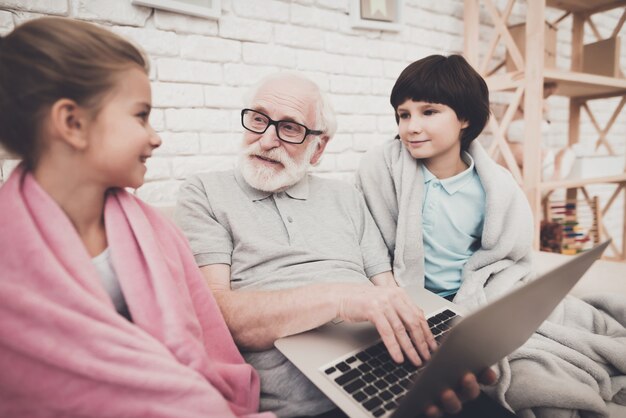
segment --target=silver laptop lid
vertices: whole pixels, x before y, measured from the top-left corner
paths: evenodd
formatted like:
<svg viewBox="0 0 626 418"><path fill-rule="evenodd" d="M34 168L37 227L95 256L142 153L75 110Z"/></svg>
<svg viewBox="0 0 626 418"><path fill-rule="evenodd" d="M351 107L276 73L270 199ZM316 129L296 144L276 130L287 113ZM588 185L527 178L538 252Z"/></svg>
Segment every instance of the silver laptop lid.
<svg viewBox="0 0 626 418"><path fill-rule="evenodd" d="M524 344L608 246L611 241L607 241L549 271L530 283L515 289L508 294L463 319L453 327L437 351L418 375L412 387L392 416L397 417L413 417L416 411L437 399L443 388L456 387L464 374L471 371L477 373L494 364Z"/></svg>

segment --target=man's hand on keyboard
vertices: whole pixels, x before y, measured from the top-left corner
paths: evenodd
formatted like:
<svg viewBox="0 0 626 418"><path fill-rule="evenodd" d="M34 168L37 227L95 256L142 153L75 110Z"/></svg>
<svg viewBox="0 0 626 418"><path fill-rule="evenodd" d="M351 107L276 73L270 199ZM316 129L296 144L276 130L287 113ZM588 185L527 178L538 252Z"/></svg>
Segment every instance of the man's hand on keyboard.
<svg viewBox="0 0 626 418"><path fill-rule="evenodd" d="M421 366L425 360L430 359L430 351L436 349L436 343L427 322L422 310L412 302L409 296L403 289L393 286L362 286L346 285L340 294L338 316L344 320L353 322L370 321L375 325L386 347L394 361L400 363L404 361L403 352L415 366Z"/></svg>
<svg viewBox="0 0 626 418"><path fill-rule="evenodd" d="M474 373L467 373L462 379L459 386L456 390L448 389L444 390L440 395L440 399L437 405L431 405L425 409L424 414L430 418L441 417L444 412L448 414L454 414L459 413L462 409L463 403L477 398L480 393L480 388L479 383L490 385L496 382L497 377L495 373L492 369L488 368L480 375L478 381Z"/></svg>

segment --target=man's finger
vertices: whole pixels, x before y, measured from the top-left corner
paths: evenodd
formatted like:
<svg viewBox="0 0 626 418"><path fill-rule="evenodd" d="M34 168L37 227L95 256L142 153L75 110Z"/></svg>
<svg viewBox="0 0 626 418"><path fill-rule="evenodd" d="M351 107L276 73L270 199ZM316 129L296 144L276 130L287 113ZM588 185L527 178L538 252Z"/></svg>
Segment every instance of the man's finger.
<svg viewBox="0 0 626 418"><path fill-rule="evenodd" d="M408 334L404 324L398 316L393 307L389 307L385 312L386 318L394 332L395 338L402 350L413 364L417 366L421 366L423 362L420 358Z"/></svg>
<svg viewBox="0 0 626 418"><path fill-rule="evenodd" d="M421 358L425 361L430 359L430 349L436 348L436 344L422 310L417 307L410 299L404 300L404 309L399 310L399 313L402 317L402 321L406 324L414 344Z"/></svg>
<svg viewBox="0 0 626 418"><path fill-rule="evenodd" d="M425 338L426 342L427 343L430 350L431 351L435 351L437 348L437 343L433 335L427 320L423 314L424 313L420 310L421 314L422 312L422 317L421 324Z"/></svg>
<svg viewBox="0 0 626 418"><path fill-rule="evenodd" d="M398 363L402 363L404 359L400 345L397 340L394 332L385 315L381 313L372 318L371 321L375 326L384 344L393 360Z"/></svg>
<svg viewBox="0 0 626 418"><path fill-rule="evenodd" d="M424 335L422 327L418 324L409 331L411 339L412 344L416 349L419 356L422 360L422 362L429 360L431 356L428 344ZM415 364L419 366L421 364Z"/></svg>

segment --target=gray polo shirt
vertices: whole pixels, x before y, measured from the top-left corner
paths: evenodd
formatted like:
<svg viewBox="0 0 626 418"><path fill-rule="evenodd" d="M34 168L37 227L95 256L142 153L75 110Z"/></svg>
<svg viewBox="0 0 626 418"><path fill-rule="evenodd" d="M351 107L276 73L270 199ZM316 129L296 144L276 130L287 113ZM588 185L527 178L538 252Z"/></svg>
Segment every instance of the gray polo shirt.
<svg viewBox="0 0 626 418"><path fill-rule="evenodd" d="M391 269L388 251L361 195L354 186L337 180L325 179L310 175L284 192L268 193L254 189L248 185L236 169L224 172L210 172L193 176L182 186L176 211L176 220L188 237L198 266L221 263L231 265L231 288L235 290L244 289L269 290L290 288L309 284L338 282L369 283L368 278ZM261 352L242 352L246 360L256 368L261 378L261 410L272 410L280 416L315 415L332 408L333 404L320 392L283 356L275 348Z"/></svg>

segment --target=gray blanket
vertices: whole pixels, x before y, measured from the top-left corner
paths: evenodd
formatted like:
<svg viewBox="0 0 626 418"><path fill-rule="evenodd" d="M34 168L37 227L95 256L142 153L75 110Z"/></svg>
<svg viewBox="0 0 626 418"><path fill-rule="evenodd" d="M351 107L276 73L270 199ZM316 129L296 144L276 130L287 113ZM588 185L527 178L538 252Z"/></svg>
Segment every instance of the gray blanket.
<svg viewBox="0 0 626 418"><path fill-rule="evenodd" d="M523 417L608 417L606 401L626 405L626 296L598 296L585 301L568 296L525 345L497 364L499 379L496 385L484 389L491 395ZM509 291L514 287L532 279L532 219L526 198L510 174L491 159L478 142L474 141L469 150L486 193L486 213L481 248L470 257L463 270L463 282L454 301L471 311ZM412 158L399 141L393 140L371 150L363 157L357 177L357 184L362 190L369 208L381 231L393 260L394 274L401 285L424 282L421 218L423 183L419 162Z"/></svg>
<svg viewBox="0 0 626 418"><path fill-rule="evenodd" d="M478 142L474 141L468 151L474 161L475 167L486 194L486 211L481 246L468 260L463 270L463 281L454 301L472 310L508 292L513 286L530 278L533 229L532 217L527 199L509 172L492 160ZM363 157L357 176L357 185L362 190L367 204L382 234L393 261L394 276L400 285L412 283L424 284L424 268L421 226L422 222L422 199L424 184L420 162L414 159L398 140L391 140L367 152Z"/></svg>
<svg viewBox="0 0 626 418"><path fill-rule="evenodd" d="M569 295L524 346L517 350L499 364L500 377L495 387L484 388L523 418L609 417L606 401L626 406L626 305L624 295L595 295L581 300Z"/></svg>

